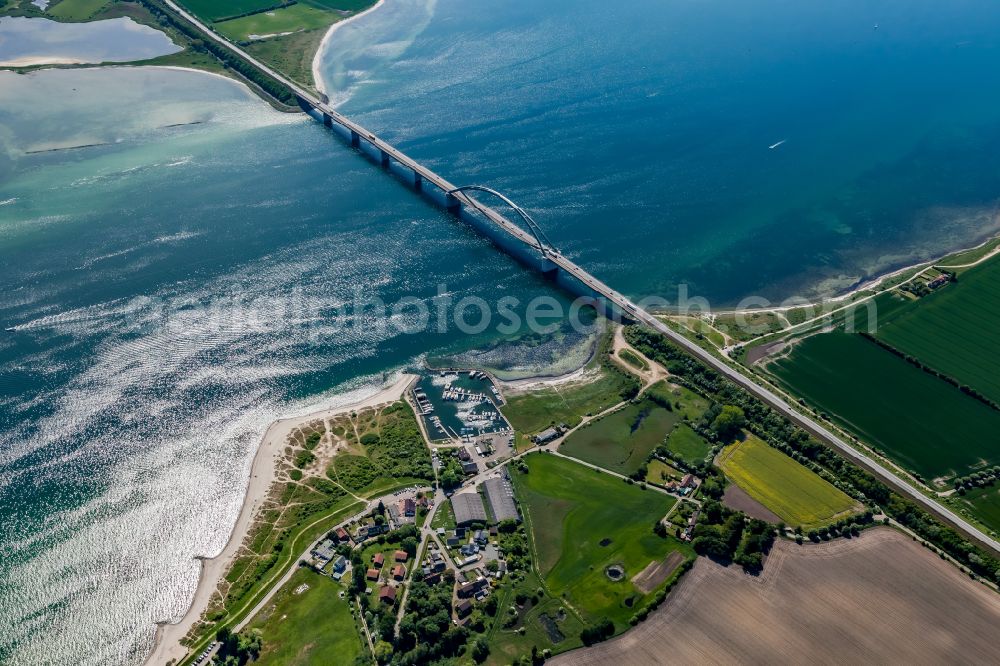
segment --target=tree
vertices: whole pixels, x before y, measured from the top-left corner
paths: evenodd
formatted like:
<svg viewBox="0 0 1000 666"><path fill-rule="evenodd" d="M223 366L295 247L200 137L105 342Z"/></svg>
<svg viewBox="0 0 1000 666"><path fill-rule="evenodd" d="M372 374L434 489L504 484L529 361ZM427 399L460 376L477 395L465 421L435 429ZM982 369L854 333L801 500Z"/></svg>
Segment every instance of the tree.
<svg viewBox="0 0 1000 666"><path fill-rule="evenodd" d="M458 474L454 470L449 468L442 473L440 478L442 487L446 489L453 488L459 485L460 481Z"/></svg>
<svg viewBox="0 0 1000 666"><path fill-rule="evenodd" d="M401 544L401 549L407 553L411 557L415 557L418 546L418 540L412 536L403 537Z"/></svg>
<svg viewBox="0 0 1000 666"><path fill-rule="evenodd" d="M385 664L391 659L393 652L393 646L389 643L383 640L379 640L374 647L374 654L376 659L379 664Z"/></svg>
<svg viewBox="0 0 1000 666"><path fill-rule="evenodd" d="M606 639L610 637L614 634L614 625L609 619L604 618L600 623L586 627L581 633L580 637L583 643L588 646Z"/></svg>
<svg viewBox="0 0 1000 666"><path fill-rule="evenodd" d="M721 409L719 413L712 422L711 428L722 441L726 442L730 441L736 437L740 431L746 424L746 418L743 409L732 405L724 405Z"/></svg>
<svg viewBox="0 0 1000 666"><path fill-rule="evenodd" d="M488 643L484 638L480 637L473 644L471 654L472 657L476 663L483 663L488 658L490 651Z"/></svg>

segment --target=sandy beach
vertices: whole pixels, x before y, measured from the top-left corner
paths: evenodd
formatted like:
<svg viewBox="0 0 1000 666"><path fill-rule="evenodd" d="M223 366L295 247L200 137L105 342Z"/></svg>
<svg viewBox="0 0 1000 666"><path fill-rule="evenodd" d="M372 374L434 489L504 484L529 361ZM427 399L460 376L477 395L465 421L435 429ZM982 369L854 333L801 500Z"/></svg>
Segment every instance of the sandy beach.
<svg viewBox="0 0 1000 666"><path fill-rule="evenodd" d="M315 88L320 92L326 94L327 92L325 84L320 73L319 63L321 59L321 55L325 50L329 40L337 30L355 20L377 9L384 4L385 0L378 0L375 5L367 9L344 20L338 22L332 25L324 36L319 47L314 55L312 63L312 71Z"/></svg>
<svg viewBox="0 0 1000 666"><path fill-rule="evenodd" d="M354 403L322 409L300 416L280 419L271 424L265 433L253 461L248 485L242 507L227 544L220 553L211 558L200 558L202 568L197 588L190 607L177 623L166 622L158 624L153 651L146 660L146 664L158 665L183 658L187 652L180 642L205 611L222 578L239 550L276 476L276 470L288 437L295 429L318 419L330 418L349 411L378 406L400 400L408 387L417 379L416 375L403 374L396 382L374 394Z"/></svg>

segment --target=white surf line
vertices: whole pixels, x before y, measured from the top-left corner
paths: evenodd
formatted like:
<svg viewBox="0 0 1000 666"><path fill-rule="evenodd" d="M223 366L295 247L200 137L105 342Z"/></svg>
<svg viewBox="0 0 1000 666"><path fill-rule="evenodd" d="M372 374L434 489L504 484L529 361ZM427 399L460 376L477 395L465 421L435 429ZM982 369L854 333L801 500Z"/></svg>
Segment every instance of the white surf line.
<svg viewBox="0 0 1000 666"><path fill-rule="evenodd" d="M327 32L324 36L313 58L312 67L313 84L319 92L323 94L327 94L326 85L320 73L320 68L321 56L325 51L329 41L335 32L342 27L374 11L384 4L386 0L378 0L375 5L365 10L346 19L337 22L330 26Z"/></svg>

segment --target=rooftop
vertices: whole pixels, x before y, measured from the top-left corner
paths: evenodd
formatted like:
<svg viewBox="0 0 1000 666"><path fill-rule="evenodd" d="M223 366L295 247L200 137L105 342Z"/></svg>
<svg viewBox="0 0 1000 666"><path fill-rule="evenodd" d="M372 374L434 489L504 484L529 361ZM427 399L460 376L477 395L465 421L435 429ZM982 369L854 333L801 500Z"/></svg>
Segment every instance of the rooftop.
<svg viewBox="0 0 1000 666"><path fill-rule="evenodd" d="M451 499L455 520L457 525L467 524L473 522L486 522L487 517L484 505L481 496L476 492L467 492L455 495Z"/></svg>
<svg viewBox="0 0 1000 666"><path fill-rule="evenodd" d="M519 516L511 485L508 481L500 478L493 478L486 481L483 485L490 508L496 521L511 520L517 520Z"/></svg>

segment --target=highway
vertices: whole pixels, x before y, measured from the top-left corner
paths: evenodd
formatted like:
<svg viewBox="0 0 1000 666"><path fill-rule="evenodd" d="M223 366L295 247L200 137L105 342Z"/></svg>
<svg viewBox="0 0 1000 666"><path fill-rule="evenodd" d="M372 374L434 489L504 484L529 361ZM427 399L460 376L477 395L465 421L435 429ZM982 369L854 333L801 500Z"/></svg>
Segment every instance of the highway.
<svg viewBox="0 0 1000 666"><path fill-rule="evenodd" d="M878 462L855 448L812 418L799 412L781 397L673 330L551 247L540 245L536 238L496 210L473 199L463 192L456 192L458 187L361 126L339 113L312 94L261 62L239 47L213 32L210 28L171 0L164 0L165 4L204 33L206 37L228 48L288 88L305 102L380 151L383 157L396 161L459 202L476 209L515 238L536 249L561 269L613 304L628 317L661 333L696 358L748 391L793 422L844 456L877 476L887 485L962 532L971 539L1000 555L1000 542L988 536L948 508L928 497Z"/></svg>

